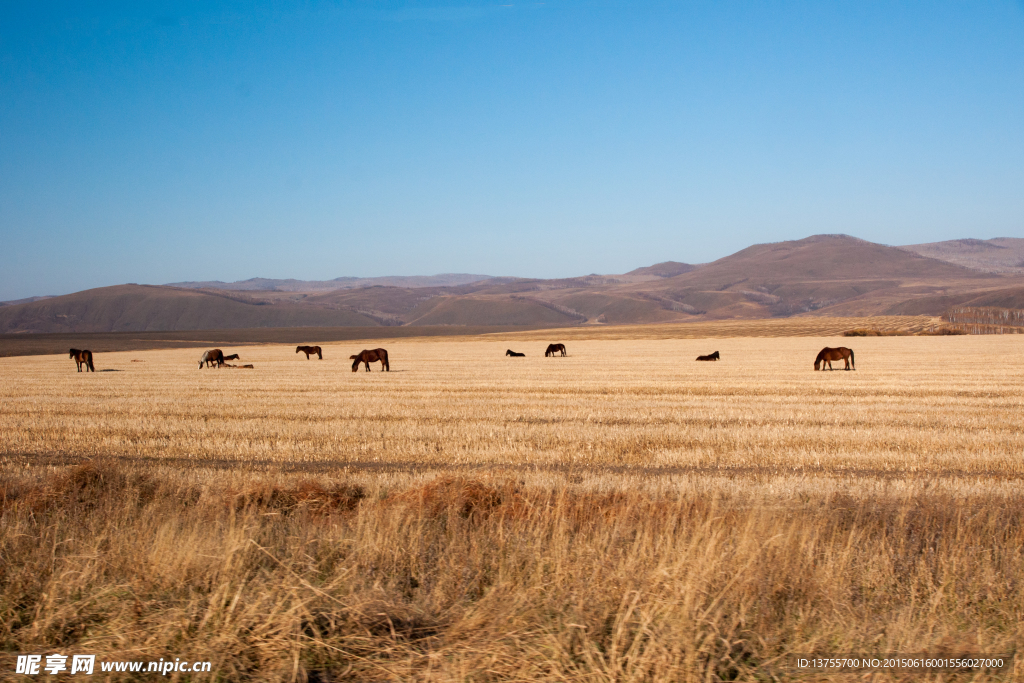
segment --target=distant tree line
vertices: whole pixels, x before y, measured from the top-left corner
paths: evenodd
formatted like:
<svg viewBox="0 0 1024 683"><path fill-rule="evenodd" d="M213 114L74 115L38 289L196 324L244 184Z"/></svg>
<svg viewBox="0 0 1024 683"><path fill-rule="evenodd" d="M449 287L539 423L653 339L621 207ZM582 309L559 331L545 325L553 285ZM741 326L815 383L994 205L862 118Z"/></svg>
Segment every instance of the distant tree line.
<svg viewBox="0 0 1024 683"><path fill-rule="evenodd" d="M1007 308L991 307L953 307L941 316L952 328L962 330L970 334L1017 334L1024 333L1024 310Z"/></svg>

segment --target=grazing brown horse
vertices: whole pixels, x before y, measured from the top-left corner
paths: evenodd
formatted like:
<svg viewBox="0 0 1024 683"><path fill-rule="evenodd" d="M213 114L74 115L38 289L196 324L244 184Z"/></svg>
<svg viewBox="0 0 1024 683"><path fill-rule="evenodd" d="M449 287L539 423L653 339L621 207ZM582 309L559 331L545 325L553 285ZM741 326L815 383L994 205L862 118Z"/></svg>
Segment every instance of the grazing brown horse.
<svg viewBox="0 0 1024 683"><path fill-rule="evenodd" d="M517 357L525 357L525 353L523 353L515 352L510 349L506 351L506 356Z"/></svg>
<svg viewBox="0 0 1024 683"><path fill-rule="evenodd" d="M845 360L845 370L855 370L854 357L854 353L851 348L841 347L834 348L826 347L819 352L814 363L814 370L818 372L820 364L820 369L824 370L824 365L827 364L831 372L832 369L831 361Z"/></svg>
<svg viewBox="0 0 1024 683"><path fill-rule="evenodd" d="M566 356L566 349L564 344L558 343L551 343L547 348L545 352L545 357L554 356L558 353L562 356Z"/></svg>
<svg viewBox="0 0 1024 683"><path fill-rule="evenodd" d="M370 363L380 361L382 364L382 371L389 371L390 370L387 350L381 348L371 350L363 350L360 354L349 356L353 360L352 371L356 372L360 363L364 363L368 373L370 370Z"/></svg>
<svg viewBox="0 0 1024 683"><path fill-rule="evenodd" d="M303 352L305 353L308 361L312 354L316 354L321 361L322 359L322 352L321 347L317 346L297 346L296 353Z"/></svg>
<svg viewBox="0 0 1024 683"><path fill-rule="evenodd" d="M199 368L202 369L205 363L207 368L212 364L220 365L224 363L224 355L221 349L213 349L205 352L203 354L199 361Z"/></svg>
<svg viewBox="0 0 1024 683"><path fill-rule="evenodd" d="M87 350L70 349L69 357L75 360L78 368L78 372L82 372L83 365L88 369L86 370L95 372L93 361L93 355L91 351Z"/></svg>
<svg viewBox="0 0 1024 683"><path fill-rule="evenodd" d="M697 361L718 361L720 358L719 352L715 351L714 353L707 355L701 355L696 358Z"/></svg>

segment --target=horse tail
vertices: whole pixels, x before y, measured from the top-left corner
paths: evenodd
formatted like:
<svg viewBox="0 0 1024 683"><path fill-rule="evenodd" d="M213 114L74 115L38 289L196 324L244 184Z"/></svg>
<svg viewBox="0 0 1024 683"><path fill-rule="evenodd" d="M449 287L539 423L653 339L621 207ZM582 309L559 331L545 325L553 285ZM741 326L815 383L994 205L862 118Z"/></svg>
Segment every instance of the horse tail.
<svg viewBox="0 0 1024 683"><path fill-rule="evenodd" d="M384 368L386 371L390 371L390 369L387 350L381 348L381 356L382 354Z"/></svg>
<svg viewBox="0 0 1024 683"><path fill-rule="evenodd" d="M322 351L321 347L317 346L316 349L317 354L319 359L322 360Z"/></svg>
<svg viewBox="0 0 1024 683"><path fill-rule="evenodd" d="M855 371L854 352L851 348L850 350L850 358L851 368Z"/></svg>
<svg viewBox="0 0 1024 683"><path fill-rule="evenodd" d="M85 354L88 367L90 371L95 372L95 369L93 361L93 356L90 351L86 351Z"/></svg>

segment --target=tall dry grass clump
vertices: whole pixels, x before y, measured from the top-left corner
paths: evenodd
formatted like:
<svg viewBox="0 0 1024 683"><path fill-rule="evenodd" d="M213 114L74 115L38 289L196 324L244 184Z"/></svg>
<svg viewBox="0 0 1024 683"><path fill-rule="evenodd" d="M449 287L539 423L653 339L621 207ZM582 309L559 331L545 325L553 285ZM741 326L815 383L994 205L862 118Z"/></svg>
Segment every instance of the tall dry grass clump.
<svg viewBox="0 0 1024 683"><path fill-rule="evenodd" d="M42 477L8 472L3 477L0 547L0 635L5 653L92 653L113 659L209 659L218 680L569 680L626 681L788 680L789 654L814 652L990 653L1015 651L1024 637L1024 498L934 487L910 493L806 493L782 506L751 489L709 489L698 482L652 491L543 478L417 476L317 481L279 476L180 474L152 467L102 464L58 470ZM10 655L0 666L13 671Z"/></svg>

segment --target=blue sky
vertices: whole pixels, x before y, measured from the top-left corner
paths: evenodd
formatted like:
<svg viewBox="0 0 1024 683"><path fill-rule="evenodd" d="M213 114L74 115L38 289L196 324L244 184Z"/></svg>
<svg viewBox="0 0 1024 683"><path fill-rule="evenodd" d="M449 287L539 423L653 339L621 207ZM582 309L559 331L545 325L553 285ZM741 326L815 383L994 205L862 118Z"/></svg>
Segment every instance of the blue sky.
<svg viewBox="0 0 1024 683"><path fill-rule="evenodd" d="M622 3L548 1L544 3L273 3L28 3L0 2L0 300L115 284L260 277L326 278L463 272L543 277L619 272L665 260L708 262L754 243L840 232L887 244L1024 235L1024 2L792 2Z"/></svg>

